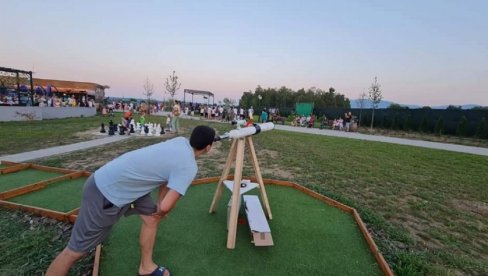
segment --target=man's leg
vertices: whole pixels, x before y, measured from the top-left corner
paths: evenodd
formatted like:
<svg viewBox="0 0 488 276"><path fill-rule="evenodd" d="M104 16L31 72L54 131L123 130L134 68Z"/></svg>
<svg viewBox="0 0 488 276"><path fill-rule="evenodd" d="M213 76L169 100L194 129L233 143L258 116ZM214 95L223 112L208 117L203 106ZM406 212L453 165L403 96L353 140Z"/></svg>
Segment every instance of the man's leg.
<svg viewBox="0 0 488 276"><path fill-rule="evenodd" d="M158 266L153 261L152 257L156 236L159 223L160 219L152 216L140 215L143 222L141 227L140 236L141 257L139 269L139 274L149 274L153 272ZM167 270L164 275L170 275Z"/></svg>
<svg viewBox="0 0 488 276"><path fill-rule="evenodd" d="M175 128L175 132L178 133L180 128L179 124L180 118L178 117L176 117Z"/></svg>
<svg viewBox="0 0 488 276"><path fill-rule="evenodd" d="M77 261L85 255L85 253L82 253L73 251L66 247L55 259L51 264L48 269L46 273L46 276L58 276L67 275L67 274L69 270L74 264Z"/></svg>

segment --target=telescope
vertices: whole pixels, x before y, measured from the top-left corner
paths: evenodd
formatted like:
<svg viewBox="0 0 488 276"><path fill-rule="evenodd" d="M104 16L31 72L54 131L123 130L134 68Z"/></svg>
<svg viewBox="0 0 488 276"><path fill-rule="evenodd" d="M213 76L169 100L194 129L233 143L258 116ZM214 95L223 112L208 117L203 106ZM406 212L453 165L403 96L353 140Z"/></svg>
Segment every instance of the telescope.
<svg viewBox="0 0 488 276"><path fill-rule="evenodd" d="M266 123L258 124L254 124L251 126L232 130L219 136L215 137L214 141L218 141L226 139L235 139L242 138L248 136L257 134L261 132L272 130L274 128L274 124L272 122L268 122Z"/></svg>

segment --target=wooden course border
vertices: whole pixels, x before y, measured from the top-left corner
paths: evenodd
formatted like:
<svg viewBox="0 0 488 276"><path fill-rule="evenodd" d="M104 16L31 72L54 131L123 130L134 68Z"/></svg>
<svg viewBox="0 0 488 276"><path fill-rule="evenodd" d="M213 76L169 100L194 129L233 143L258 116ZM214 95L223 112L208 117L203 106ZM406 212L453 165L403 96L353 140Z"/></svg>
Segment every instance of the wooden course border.
<svg viewBox="0 0 488 276"><path fill-rule="evenodd" d="M0 164L6 165L7 166L11 166L21 164L23 163L14 162L10 161L2 160L1 162L0 160Z"/></svg>
<svg viewBox="0 0 488 276"><path fill-rule="evenodd" d="M3 168L0 169L0 175L2 175L12 173L19 171L24 170L30 167L32 165L30 164L22 164L24 163L20 164L13 165Z"/></svg>
<svg viewBox="0 0 488 276"><path fill-rule="evenodd" d="M26 163L19 163L4 161L1 163L8 166L23 167L55 172L65 173L66 175L43 181L19 188L8 191L0 194L0 205L12 209L16 209L34 213L43 216L66 222L74 223L80 208L77 208L65 213L38 207L19 204L2 200L5 194L10 193L7 198L11 198L16 190L22 194L44 188L47 185L61 180L77 178L83 176L90 176L90 172L48 167ZM339 202L294 182L270 179L263 179L264 184L271 185L290 187L300 191L329 205L341 210L352 215L378 264L384 275L390 276L394 275L386 261L379 250L356 209ZM93 268L92 275L98 276L99 270L101 251L102 248L99 244L96 249L95 258ZM201 178L193 181L191 185L199 185L213 183L219 181L220 177L215 177ZM242 179L249 179L252 181L257 181L255 177L247 177L243 176ZM232 180L233 175L229 175L227 179ZM2 172L9 167L0 170Z"/></svg>

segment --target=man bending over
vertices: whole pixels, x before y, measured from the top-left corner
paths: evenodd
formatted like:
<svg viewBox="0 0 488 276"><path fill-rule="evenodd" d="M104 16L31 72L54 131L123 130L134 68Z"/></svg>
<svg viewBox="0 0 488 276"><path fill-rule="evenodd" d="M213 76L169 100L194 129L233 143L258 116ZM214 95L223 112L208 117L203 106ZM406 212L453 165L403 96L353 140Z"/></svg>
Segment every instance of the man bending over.
<svg viewBox="0 0 488 276"><path fill-rule="evenodd" d="M171 211L180 197L184 195L197 173L198 168L195 158L210 151L215 135L215 130L207 126L197 126L193 131L189 140L183 137L179 137L126 153L104 165L89 177L85 183L80 211L74 226L67 246L53 261L46 272L46 276L53 276L66 275L72 265L88 252L107 238L113 225L123 216L139 214L143 222L140 231L140 242L141 258L138 271L138 275L160 275L169 276L170 272L165 268L154 263L152 257L159 221ZM150 194L155 188L159 188L159 199L156 205L152 200Z"/></svg>

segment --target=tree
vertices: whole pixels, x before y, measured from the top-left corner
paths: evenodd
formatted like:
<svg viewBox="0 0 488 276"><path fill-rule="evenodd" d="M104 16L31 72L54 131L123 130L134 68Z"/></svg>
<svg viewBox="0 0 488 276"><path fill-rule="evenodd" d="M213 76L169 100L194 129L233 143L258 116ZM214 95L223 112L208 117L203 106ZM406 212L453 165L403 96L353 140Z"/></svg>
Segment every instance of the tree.
<svg viewBox="0 0 488 276"><path fill-rule="evenodd" d="M405 110L410 108L407 106L403 106L399 104L395 103L391 103L388 108L388 109L401 110Z"/></svg>
<svg viewBox="0 0 488 276"><path fill-rule="evenodd" d="M148 103L147 101L148 107L148 113L149 115L151 110L150 106L150 103L151 97L154 93L154 87L152 83L150 81L148 77L147 77L143 87L144 87L144 90L143 95L146 96Z"/></svg>
<svg viewBox="0 0 488 276"><path fill-rule="evenodd" d="M170 74L168 78L166 78L165 85L166 89L166 93L168 93L173 100L175 95L178 89L180 88L181 84L178 80L178 76L174 73L176 72L174 70L171 76Z"/></svg>
<svg viewBox="0 0 488 276"><path fill-rule="evenodd" d="M450 105L445 109L448 110L462 110L462 107L460 106Z"/></svg>
<svg viewBox="0 0 488 276"><path fill-rule="evenodd" d="M367 98L367 94L364 92L359 95L359 97L358 102L360 110L360 112L358 126L360 126L362 119L362 111L366 106Z"/></svg>
<svg viewBox="0 0 488 276"><path fill-rule="evenodd" d="M378 107L378 106L382 99L382 92L380 88L381 86L377 81L377 77L375 77L374 82L371 86L369 90L369 100L371 101L372 107L372 112L371 129L373 128L375 111Z"/></svg>

